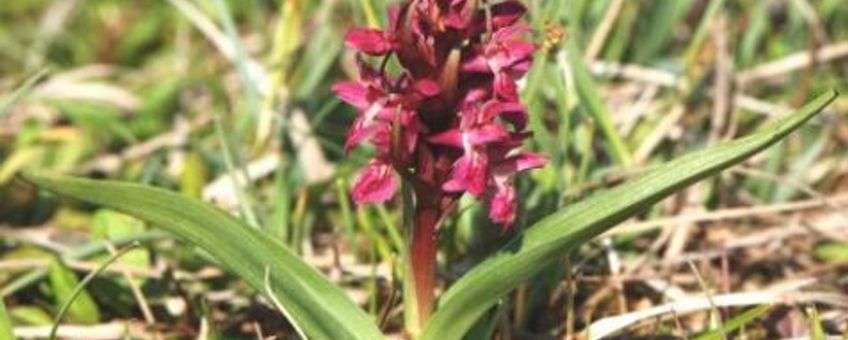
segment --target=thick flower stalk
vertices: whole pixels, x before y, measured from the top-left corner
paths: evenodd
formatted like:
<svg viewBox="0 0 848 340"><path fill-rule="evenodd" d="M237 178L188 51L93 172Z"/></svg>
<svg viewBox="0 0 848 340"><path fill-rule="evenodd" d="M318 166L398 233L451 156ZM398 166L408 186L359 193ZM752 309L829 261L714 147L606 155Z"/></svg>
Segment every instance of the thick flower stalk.
<svg viewBox="0 0 848 340"><path fill-rule="evenodd" d="M387 30L353 29L346 37L346 45L358 52L359 80L340 83L333 88L338 97L358 110L359 114L349 132L346 143L347 151L367 141L376 148L373 158L359 176L353 189L352 198L360 204L386 201L395 195L401 179L410 183L415 199L415 214L410 253L419 317L423 323L432 309L436 250L436 230L439 223L449 212L461 195L467 193L487 204L490 219L506 228L515 220L517 207L514 179L519 172L545 164L544 157L519 150L529 134L526 130L527 110L520 101L516 81L529 70L536 46L526 40L530 28L520 21L526 10L520 2L511 0L491 4L483 0L413 0L389 9L390 24ZM386 64L393 55L402 67L400 74L387 74ZM363 55L375 57L375 67L363 60Z"/></svg>

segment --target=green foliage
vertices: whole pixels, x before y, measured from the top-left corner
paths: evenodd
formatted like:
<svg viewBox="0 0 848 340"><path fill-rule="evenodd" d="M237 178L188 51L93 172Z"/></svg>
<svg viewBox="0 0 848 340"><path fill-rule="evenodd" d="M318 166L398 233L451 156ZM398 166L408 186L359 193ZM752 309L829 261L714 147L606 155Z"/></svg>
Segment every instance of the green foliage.
<svg viewBox="0 0 848 340"><path fill-rule="evenodd" d="M320 273L308 265L278 240L245 224L213 206L163 190L135 184L81 179L32 173L23 176L29 181L53 192L83 200L129 214L163 228L200 247L249 283L259 292L270 294L284 306L291 321L302 329L311 339L373 339L381 337L370 317L352 303L342 290L334 286ZM76 284L57 270L55 274L51 271L51 280L54 276L62 283L60 291L67 294ZM81 307L72 308L68 315L81 316L88 303L83 302ZM271 292L266 290L264 278L266 272L270 273Z"/></svg>

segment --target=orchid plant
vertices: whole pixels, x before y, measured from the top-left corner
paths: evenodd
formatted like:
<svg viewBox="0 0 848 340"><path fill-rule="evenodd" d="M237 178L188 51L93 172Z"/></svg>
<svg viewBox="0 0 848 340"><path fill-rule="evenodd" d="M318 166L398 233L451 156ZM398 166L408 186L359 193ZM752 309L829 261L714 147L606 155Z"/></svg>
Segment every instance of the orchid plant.
<svg viewBox="0 0 848 340"><path fill-rule="evenodd" d="M777 142L817 114L837 96L833 91L823 94L795 113L746 137L676 159L641 176L556 211L534 225L516 230L508 244L459 278L437 299L434 295L438 229L465 193L485 203L490 219L507 230L516 220L518 200L514 183L517 173L545 165L545 157L520 150L528 136L528 111L521 102L517 82L529 69L537 46L527 40L531 29L520 21L526 10L519 1L451 0L411 0L389 9L390 22L386 30L354 29L347 35L346 44L357 52L358 80L336 84L333 89L337 96L360 112L347 135L346 150L367 142L375 147L373 157L358 176L351 195L354 201L361 204L387 201L401 188L408 190L413 200L404 203L412 207L405 293L407 332L412 339L461 339L508 293L558 259L612 227L684 187L738 163ZM134 184L26 172L22 178L47 190L127 213L149 222L202 249L274 303L302 337L312 339L380 339L384 336L374 320L350 299L342 288L336 286L272 234L254 227L211 205L165 190ZM393 57L401 69L393 75L388 70Z"/></svg>
<svg viewBox="0 0 848 340"><path fill-rule="evenodd" d="M545 165L543 156L519 150L529 135L527 131L527 110L520 100L516 83L530 68L535 47L527 38L530 28L520 21L526 10L519 1L509 1L483 6L476 0L458 0L452 1L420 0L389 8L390 25L386 31L374 29L354 29L346 37L347 46L359 52L357 63L360 80L336 84L333 89L339 98L357 109L359 113L347 136L346 150L369 141L376 149L373 158L358 178L352 193L354 201L361 204L386 201L395 195L401 180L407 182L414 193L414 213L409 261L413 280L407 280L414 289L415 309L408 309L409 314L417 314L417 323L423 326L432 310L437 248L436 237L439 222L445 219L462 195L466 193L487 203L491 220L508 229L516 216L516 194L513 182L516 173ZM396 77L387 73L386 66L390 56L396 56L403 70ZM377 69L362 59L362 55L382 58Z"/></svg>

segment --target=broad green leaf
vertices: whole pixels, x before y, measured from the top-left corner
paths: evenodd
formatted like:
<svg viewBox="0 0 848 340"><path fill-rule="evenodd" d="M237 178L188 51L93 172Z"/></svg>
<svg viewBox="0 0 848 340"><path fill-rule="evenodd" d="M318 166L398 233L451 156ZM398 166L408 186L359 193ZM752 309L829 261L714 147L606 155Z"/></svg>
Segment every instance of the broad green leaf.
<svg viewBox="0 0 848 340"><path fill-rule="evenodd" d="M682 188L740 162L780 140L816 114L836 97L836 91L829 91L814 100L786 119L764 127L752 135L721 145L687 155L672 161L639 178L581 201L551 215L519 234L498 252L459 279L441 298L439 307L424 330L421 339L460 339L474 323L483 314L507 293L554 261L624 220L646 209L655 203Z"/></svg>
<svg viewBox="0 0 848 340"><path fill-rule="evenodd" d="M259 292L267 293L263 274L268 270L271 292L287 311L287 316L312 339L378 339L383 338L373 320L349 299L342 290L336 287L319 272L298 257L279 241L258 230L251 227L211 205L186 198L179 194L156 188L135 184L110 181L99 181L62 176L28 173L22 176L34 184L58 194L75 198L110 208L136 217L161 227L208 252L224 265L246 281Z"/></svg>
<svg viewBox="0 0 848 340"><path fill-rule="evenodd" d="M61 306L72 301L68 307L66 313L68 321L75 323L93 324L99 322L100 318L99 308L89 293L85 291L76 294L75 289L79 285L79 281L74 273L65 267L58 259L50 263L48 273L49 281L55 297L57 306Z"/></svg>

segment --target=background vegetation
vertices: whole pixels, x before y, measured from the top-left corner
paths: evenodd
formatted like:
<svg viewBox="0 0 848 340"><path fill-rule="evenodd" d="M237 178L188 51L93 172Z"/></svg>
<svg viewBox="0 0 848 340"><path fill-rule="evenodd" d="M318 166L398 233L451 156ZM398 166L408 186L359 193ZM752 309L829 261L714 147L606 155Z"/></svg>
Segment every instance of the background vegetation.
<svg viewBox="0 0 848 340"><path fill-rule="evenodd" d="M343 45L344 32L351 27L385 23L384 0L165 0L141 2L110 0L9 0L0 5L0 287L5 305L0 320L10 320L18 337L45 337L57 312L82 277L99 268L118 249L135 241L142 242L90 282L68 310L60 334L111 337L294 336L294 330L268 301L233 276L221 270L209 256L140 221L115 212L41 193L14 176L26 168L155 185L210 201L280 238L341 285L390 332L401 332L398 252L404 246L400 204L355 207L347 196L351 182L369 150L343 155L343 136L355 113L330 94L331 83L353 77L353 56ZM524 178L520 184L522 211L518 229L599 189L615 185L673 157L740 136L792 110L828 88L848 91L848 8L842 0L707 1L703 0L526 0L540 50L534 69L523 84L525 99L532 111L533 148L551 157L551 165ZM722 333L764 338L841 335L848 331L846 270L848 262L848 153L848 100L842 98L788 140L729 172L688 188L560 261L510 295L474 331L502 339L587 337L589 324L629 336L720 337ZM440 276L447 285L510 238L487 220L484 208L467 199L441 232L442 251Z"/></svg>

